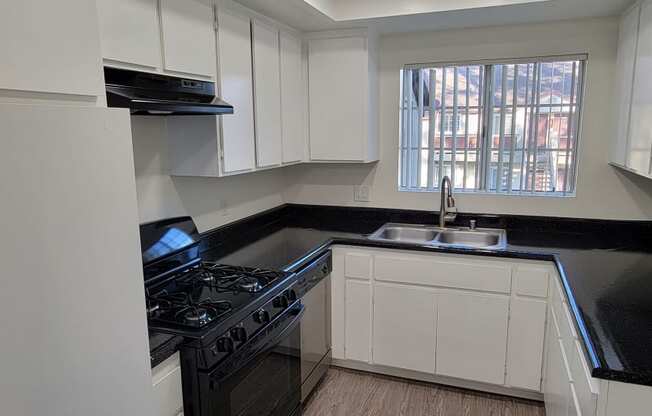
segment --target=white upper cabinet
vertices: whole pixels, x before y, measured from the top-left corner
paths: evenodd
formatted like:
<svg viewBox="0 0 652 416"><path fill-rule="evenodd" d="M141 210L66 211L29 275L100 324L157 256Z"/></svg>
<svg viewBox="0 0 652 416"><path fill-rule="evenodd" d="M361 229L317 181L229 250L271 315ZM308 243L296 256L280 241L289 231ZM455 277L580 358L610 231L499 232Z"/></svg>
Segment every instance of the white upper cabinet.
<svg viewBox="0 0 652 416"><path fill-rule="evenodd" d="M161 43L159 33L159 23L157 11L157 0L97 0L103 58L118 63L129 63L155 69L161 65Z"/></svg>
<svg viewBox="0 0 652 416"><path fill-rule="evenodd" d="M617 65L616 95L618 98L617 119L614 132L614 139L612 142L612 162L626 167L627 159L627 143L629 135L630 116L634 68L639 24L640 6L636 5L628 10L623 16L620 23Z"/></svg>
<svg viewBox="0 0 652 416"><path fill-rule="evenodd" d="M215 48L214 17L213 6L209 0L160 0L161 26L164 70L181 74L198 75L211 78L215 76L216 65Z"/></svg>
<svg viewBox="0 0 652 416"><path fill-rule="evenodd" d="M253 88L251 34L250 20L248 17L221 7L218 11L218 47L219 51L218 66L220 77L220 92L223 99L234 106L234 114L226 115L221 117L221 140L223 155L223 173L232 173L252 170L255 166L254 110L253 101Z"/></svg>
<svg viewBox="0 0 652 416"><path fill-rule="evenodd" d="M627 10L621 19L620 24L617 67L618 73L615 92L617 98L616 121L612 139L611 162L615 165L621 167L648 178L652 178L652 83L649 74L652 69L652 0L647 0L637 3Z"/></svg>
<svg viewBox="0 0 652 416"><path fill-rule="evenodd" d="M255 109L256 160L258 167L268 167L280 165L282 161L281 101L280 70L279 39L279 30L255 19L252 24Z"/></svg>
<svg viewBox="0 0 652 416"><path fill-rule="evenodd" d="M298 38L282 30L280 36L281 99L282 121L282 162L286 164L304 161L307 141L307 134L305 122L305 111L307 103L304 83L305 79L302 58L302 41Z"/></svg>
<svg viewBox="0 0 652 416"><path fill-rule="evenodd" d="M95 2L86 0L62 0L58 1L22 0L20 1L0 1L0 89L26 92L49 93L76 95L83 101L96 101L98 96L104 96L104 89L101 64L99 32L97 24L97 11Z"/></svg>
<svg viewBox="0 0 652 416"><path fill-rule="evenodd" d="M98 0L98 7L102 45L102 55L108 65L203 79L215 79L216 71L216 58L214 26L215 22L213 2L209 0Z"/></svg>
<svg viewBox="0 0 652 416"><path fill-rule="evenodd" d="M646 175L650 175L650 159L652 155L652 80L650 80L650 74L652 70L652 2L648 1L642 4L641 10L638 43L636 53L634 76L634 87L632 92L630 133L629 138L627 166L633 170Z"/></svg>
<svg viewBox="0 0 652 416"><path fill-rule="evenodd" d="M311 160L330 162L368 162L378 160L377 107L377 95L378 91L374 45L376 40L364 34L309 39L308 47L310 151Z"/></svg>

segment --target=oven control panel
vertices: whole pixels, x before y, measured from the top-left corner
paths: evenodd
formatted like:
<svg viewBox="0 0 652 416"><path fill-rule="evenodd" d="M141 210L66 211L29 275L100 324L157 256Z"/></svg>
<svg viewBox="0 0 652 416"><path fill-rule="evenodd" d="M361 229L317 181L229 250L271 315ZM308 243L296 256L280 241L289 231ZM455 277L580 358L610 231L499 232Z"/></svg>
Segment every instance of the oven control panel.
<svg viewBox="0 0 652 416"><path fill-rule="evenodd" d="M290 287L279 294L252 313L245 319L225 332L208 348L208 352L204 351L204 364L210 368L232 354L249 341L258 333L278 316L296 302L298 295L294 287Z"/></svg>

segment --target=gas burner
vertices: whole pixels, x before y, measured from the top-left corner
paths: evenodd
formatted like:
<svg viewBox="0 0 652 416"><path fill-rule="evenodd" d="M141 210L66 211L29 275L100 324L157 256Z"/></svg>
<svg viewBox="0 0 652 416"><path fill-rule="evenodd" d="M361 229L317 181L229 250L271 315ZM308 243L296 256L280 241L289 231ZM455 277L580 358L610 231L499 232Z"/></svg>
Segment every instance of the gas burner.
<svg viewBox="0 0 652 416"><path fill-rule="evenodd" d="M264 286L259 279L254 277L246 276L237 281L237 287L242 290L249 292L256 292L261 291Z"/></svg>
<svg viewBox="0 0 652 416"><path fill-rule="evenodd" d="M209 311L203 308L192 308L188 309L183 315L183 320L190 322L198 322L207 321L209 317ZM178 312L181 313L182 311Z"/></svg>

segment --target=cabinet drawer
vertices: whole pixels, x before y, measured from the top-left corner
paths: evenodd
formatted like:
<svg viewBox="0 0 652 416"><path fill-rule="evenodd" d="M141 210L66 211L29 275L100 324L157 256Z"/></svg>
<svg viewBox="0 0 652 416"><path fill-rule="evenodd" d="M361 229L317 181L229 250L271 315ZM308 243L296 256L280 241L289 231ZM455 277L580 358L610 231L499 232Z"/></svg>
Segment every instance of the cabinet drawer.
<svg viewBox="0 0 652 416"><path fill-rule="evenodd" d="M528 296L544 298L548 296L548 292L549 274L547 269L540 267L522 266L518 265L514 271L514 290L516 294L523 296Z"/></svg>
<svg viewBox="0 0 652 416"><path fill-rule="evenodd" d="M360 252L350 252L345 255L344 264L344 271L345 277L359 279L370 280L372 272L372 256L368 254Z"/></svg>
<svg viewBox="0 0 652 416"><path fill-rule="evenodd" d="M566 352L572 357L569 361L572 379L579 406L583 415L595 415L597 403L598 387L592 379L590 371L584 353L583 349L579 341L575 340L572 344L572 348Z"/></svg>
<svg viewBox="0 0 652 416"><path fill-rule="evenodd" d="M443 256L432 256L432 258L424 258L424 255L378 255L375 259L375 280L463 289L467 289L501 293L511 293L511 266L500 263L473 259L466 259Z"/></svg>

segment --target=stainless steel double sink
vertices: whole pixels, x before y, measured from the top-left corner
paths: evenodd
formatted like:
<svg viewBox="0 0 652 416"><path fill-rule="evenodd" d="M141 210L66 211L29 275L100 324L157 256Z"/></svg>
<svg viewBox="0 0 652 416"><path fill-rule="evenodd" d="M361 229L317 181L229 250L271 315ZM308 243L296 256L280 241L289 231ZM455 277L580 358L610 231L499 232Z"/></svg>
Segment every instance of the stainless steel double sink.
<svg viewBox="0 0 652 416"><path fill-rule="evenodd" d="M472 229L463 227L440 228L435 226L391 223L387 223L368 237L372 240L439 246L449 246L473 248L494 249L500 249L505 248L507 241L505 230L481 228Z"/></svg>

